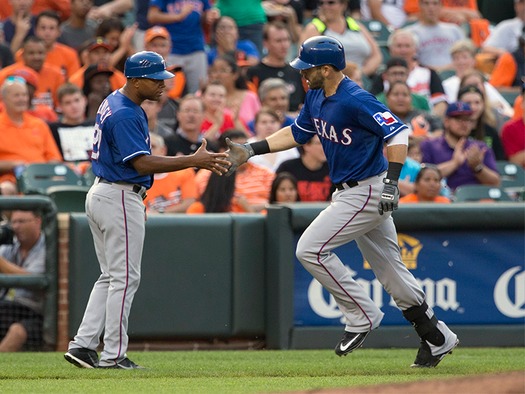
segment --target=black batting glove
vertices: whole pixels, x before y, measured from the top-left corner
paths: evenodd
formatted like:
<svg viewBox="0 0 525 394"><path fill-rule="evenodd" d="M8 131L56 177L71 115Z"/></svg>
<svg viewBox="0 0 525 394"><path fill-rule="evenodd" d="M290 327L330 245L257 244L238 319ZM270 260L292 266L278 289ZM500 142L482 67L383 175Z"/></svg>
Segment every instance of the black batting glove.
<svg viewBox="0 0 525 394"><path fill-rule="evenodd" d="M387 178L386 177L383 181L385 184L381 193L380 200L378 207L379 214L381 215L385 212L397 210L399 201L399 195L398 182Z"/></svg>

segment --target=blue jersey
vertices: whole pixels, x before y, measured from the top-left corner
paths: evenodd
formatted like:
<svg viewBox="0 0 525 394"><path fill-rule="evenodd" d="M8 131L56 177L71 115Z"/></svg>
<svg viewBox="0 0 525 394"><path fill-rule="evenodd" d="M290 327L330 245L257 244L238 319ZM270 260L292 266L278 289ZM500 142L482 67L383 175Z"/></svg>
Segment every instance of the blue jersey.
<svg viewBox="0 0 525 394"><path fill-rule="evenodd" d="M307 92L305 102L299 115L291 127L294 138L299 144L304 144L315 135L318 135L322 144L330 170L330 177L334 183L340 183L352 180L359 181L379 174L387 170L388 163L383 154L383 143L407 127L370 93L362 89L354 82L345 77L339 85L335 94L326 98L322 89L312 89Z"/></svg>
<svg viewBox="0 0 525 394"><path fill-rule="evenodd" d="M150 0L149 7L153 6L159 8L161 12L172 14L179 14L184 4L190 3L193 7L193 11L183 20L179 22L175 22L164 25L170 34L172 42L172 48L171 53L178 55L187 55L199 51L204 51L205 42L204 39L204 33L202 27L202 17L203 13L211 8L208 0Z"/></svg>
<svg viewBox="0 0 525 394"><path fill-rule="evenodd" d="M101 104L98 110L96 118L92 157L92 168L95 175L112 182L123 182L142 185L149 189L152 184L152 175L140 175L131 164L130 160L138 156L151 154L147 117L143 109L117 90L107 97Z"/></svg>

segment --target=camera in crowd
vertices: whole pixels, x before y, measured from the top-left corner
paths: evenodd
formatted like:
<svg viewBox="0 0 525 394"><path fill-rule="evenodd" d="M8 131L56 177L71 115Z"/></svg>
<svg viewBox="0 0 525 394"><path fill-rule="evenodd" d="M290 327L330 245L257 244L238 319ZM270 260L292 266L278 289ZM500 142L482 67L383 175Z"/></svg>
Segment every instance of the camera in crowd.
<svg viewBox="0 0 525 394"><path fill-rule="evenodd" d="M11 244L13 244L14 238L14 232L10 224L6 223L2 223L4 224L0 224L0 245Z"/></svg>

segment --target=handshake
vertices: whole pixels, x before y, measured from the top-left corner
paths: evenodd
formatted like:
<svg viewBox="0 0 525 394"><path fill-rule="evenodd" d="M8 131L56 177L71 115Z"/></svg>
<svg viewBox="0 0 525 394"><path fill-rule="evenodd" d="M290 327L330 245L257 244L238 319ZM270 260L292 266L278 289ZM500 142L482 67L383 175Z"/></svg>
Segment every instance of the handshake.
<svg viewBox="0 0 525 394"><path fill-rule="evenodd" d="M226 160L230 162L230 166L228 170L224 175L229 176L241 165L245 163L250 158L256 154L250 144L240 144L232 142L229 138L225 139L229 149L225 152L229 155Z"/></svg>

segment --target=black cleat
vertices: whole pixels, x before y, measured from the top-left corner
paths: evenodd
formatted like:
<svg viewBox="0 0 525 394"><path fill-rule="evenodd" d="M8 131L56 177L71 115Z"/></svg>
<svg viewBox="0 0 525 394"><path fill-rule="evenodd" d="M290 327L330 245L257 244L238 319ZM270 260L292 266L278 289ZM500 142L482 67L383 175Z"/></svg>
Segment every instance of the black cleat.
<svg viewBox="0 0 525 394"><path fill-rule="evenodd" d="M430 348L426 341L422 340L416 358L414 362L411 366L413 368L432 368L436 367L445 356L452 353L452 352L459 343L459 340L456 339L455 343L451 349L439 355L433 356L431 352Z"/></svg>
<svg viewBox="0 0 525 394"><path fill-rule="evenodd" d="M90 349L84 348L73 348L63 355L67 361L80 368L98 368L98 356L96 351Z"/></svg>
<svg viewBox="0 0 525 394"><path fill-rule="evenodd" d="M358 348L362 346L363 343L370 331L365 332L361 333L354 333L345 331L343 337L336 347L334 352L339 356L345 356L353 351Z"/></svg>
<svg viewBox="0 0 525 394"><path fill-rule="evenodd" d="M128 358L127 357L113 364L107 365L99 365L98 368L103 369L124 369L128 370L135 369L145 369L145 368L136 364Z"/></svg>

